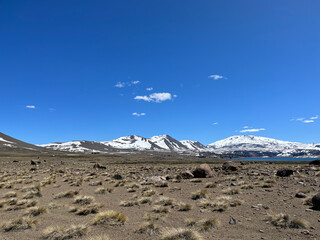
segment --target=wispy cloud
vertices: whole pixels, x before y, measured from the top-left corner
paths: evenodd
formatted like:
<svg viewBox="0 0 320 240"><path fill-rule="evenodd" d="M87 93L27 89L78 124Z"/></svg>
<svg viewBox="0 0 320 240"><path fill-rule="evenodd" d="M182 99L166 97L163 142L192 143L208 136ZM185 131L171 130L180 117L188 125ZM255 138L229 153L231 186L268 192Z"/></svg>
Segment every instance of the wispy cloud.
<svg viewBox="0 0 320 240"><path fill-rule="evenodd" d="M140 81L136 80L138 81L124 82L118 82L114 85L116 86L114 87L121 88L129 86L135 85L140 83Z"/></svg>
<svg viewBox="0 0 320 240"><path fill-rule="evenodd" d="M215 122L211 125L218 125L219 123L220 122Z"/></svg>
<svg viewBox="0 0 320 240"><path fill-rule="evenodd" d="M118 82L115 86L115 87L120 88L121 88L125 87L125 83L123 82Z"/></svg>
<svg viewBox="0 0 320 240"><path fill-rule="evenodd" d="M154 89L151 87L145 89L148 91L152 91Z"/></svg>
<svg viewBox="0 0 320 240"><path fill-rule="evenodd" d="M304 120L301 122L308 123L313 123L315 121L311 119L306 119L308 120Z"/></svg>
<svg viewBox="0 0 320 240"><path fill-rule="evenodd" d="M255 132L264 131L267 129L263 128L259 128L257 129L244 129L239 131L242 133L251 132Z"/></svg>
<svg viewBox="0 0 320 240"><path fill-rule="evenodd" d="M35 109L37 107L33 105L28 105L24 107L27 107L25 108L31 109Z"/></svg>
<svg viewBox="0 0 320 240"><path fill-rule="evenodd" d="M134 116L138 116L136 117L144 116L147 114L145 113L139 113L135 112L131 114Z"/></svg>
<svg viewBox="0 0 320 240"><path fill-rule="evenodd" d="M141 100L149 102L155 102L160 103L164 101L171 100L176 97L177 97L177 95L173 95L173 97L171 93L153 93L149 95L139 96L137 96L133 99L137 100Z"/></svg>
<svg viewBox="0 0 320 240"><path fill-rule="evenodd" d="M224 79L225 77L221 75L213 74L214 75L210 75L207 77L215 80Z"/></svg>
<svg viewBox="0 0 320 240"><path fill-rule="evenodd" d="M315 121L315 120L319 119L319 115L314 116L309 118L302 118L304 117L300 118L292 118L291 121L299 121L305 123L314 123Z"/></svg>

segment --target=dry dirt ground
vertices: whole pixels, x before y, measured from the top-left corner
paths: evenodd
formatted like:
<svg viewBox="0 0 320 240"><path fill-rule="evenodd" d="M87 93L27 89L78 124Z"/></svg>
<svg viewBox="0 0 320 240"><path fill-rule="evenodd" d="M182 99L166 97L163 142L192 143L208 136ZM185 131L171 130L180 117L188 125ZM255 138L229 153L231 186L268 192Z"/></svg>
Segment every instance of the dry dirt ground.
<svg viewBox="0 0 320 240"><path fill-rule="evenodd" d="M222 161L203 159L201 161L209 164L214 173L214 177L198 179L180 179L177 175L186 170L192 170L198 166L200 159L178 159L171 157L158 159L154 158L137 156L130 162L130 156L122 157L105 156L73 157L16 157L0 157L0 240L23 239L93 239L127 240L142 239L195 239L320 239L320 211L312 210L309 199L319 191L320 168L312 167L307 164L270 164L262 163L244 164L236 163L237 171L229 172L221 169ZM287 166L295 171L292 176L281 178L275 176L276 170ZM97 169L93 167L96 162L107 169ZM37 165L30 165L30 159L41 162ZM158 176L170 176L169 180L162 180ZM123 179L114 179L118 173ZM301 198L296 197L296 192L300 192Z"/></svg>

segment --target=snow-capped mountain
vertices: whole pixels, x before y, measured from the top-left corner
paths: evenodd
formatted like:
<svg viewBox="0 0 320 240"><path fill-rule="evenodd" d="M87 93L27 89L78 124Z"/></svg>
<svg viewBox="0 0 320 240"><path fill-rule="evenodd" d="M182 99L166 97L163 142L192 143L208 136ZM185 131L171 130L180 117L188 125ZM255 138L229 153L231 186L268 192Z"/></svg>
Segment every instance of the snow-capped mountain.
<svg viewBox="0 0 320 240"><path fill-rule="evenodd" d="M38 146L49 148L56 150L75 152L84 152L97 151L104 152L124 150L143 151L147 151L188 152L198 152L211 151L211 149L201 144L201 143L188 140L180 141L177 140L168 135L164 135L154 136L150 138L146 138L139 136L133 135L122 137L111 141L96 142L86 141L74 141L62 143L53 143L41 145Z"/></svg>
<svg viewBox="0 0 320 240"><path fill-rule="evenodd" d="M309 144L294 142L283 141L275 139L263 137L255 136L241 135L236 136L232 136L228 138L218 141L208 145L215 153L222 154L228 154L247 155L249 152L251 155L264 156L285 156L316 155L320 155L320 144Z"/></svg>
<svg viewBox="0 0 320 240"><path fill-rule="evenodd" d="M186 153L205 153L230 156L233 157L258 157L267 156L271 157L300 156L320 156L320 144L309 144L284 141L264 137L243 135L233 136L213 143L206 146L197 141L185 140L179 141L167 135L154 136L150 138L146 138L134 135L130 135L110 141L97 142L93 141L74 141L62 143L53 143L39 146L55 150L75 152L103 152L140 151L169 152Z"/></svg>
<svg viewBox="0 0 320 240"><path fill-rule="evenodd" d="M181 143L189 149L193 151L204 152L202 151L209 152L213 150L209 147L204 145L197 141L187 140L181 140L180 143Z"/></svg>

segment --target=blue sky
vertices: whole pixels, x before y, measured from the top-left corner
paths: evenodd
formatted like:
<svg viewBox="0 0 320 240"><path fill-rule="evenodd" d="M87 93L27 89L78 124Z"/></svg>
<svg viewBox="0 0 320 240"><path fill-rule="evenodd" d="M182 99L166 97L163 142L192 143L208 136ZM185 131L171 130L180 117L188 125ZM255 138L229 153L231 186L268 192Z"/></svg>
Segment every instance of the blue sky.
<svg viewBox="0 0 320 240"><path fill-rule="evenodd" d="M134 134L146 137L162 134L168 134L180 140L185 139L197 140L206 144L234 135L251 134L291 141L310 142L320 142L320 93L320 14L320 1L282 0L259 1L253 0L209 0L197 1L183 0L71 1L32 1L0 0L0 131L30 143L41 144L56 141L85 140L110 140L122 136Z"/></svg>

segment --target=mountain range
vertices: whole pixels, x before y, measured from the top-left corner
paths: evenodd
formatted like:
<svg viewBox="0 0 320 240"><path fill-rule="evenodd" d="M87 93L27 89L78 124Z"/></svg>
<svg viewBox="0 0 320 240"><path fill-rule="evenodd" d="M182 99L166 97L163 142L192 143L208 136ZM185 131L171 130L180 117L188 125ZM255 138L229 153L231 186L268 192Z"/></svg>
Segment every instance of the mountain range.
<svg viewBox="0 0 320 240"><path fill-rule="evenodd" d="M75 141L60 143L54 143L39 145L39 146L56 150L74 152L100 152L123 151L145 151L168 152L203 154L206 153L210 154L225 155L232 157L286 157L309 156L320 156L320 144L309 144L293 142L283 141L275 139L257 136L243 135L232 136L228 138L206 145L204 145L197 141L185 140L179 141L168 135L154 136L150 138L146 138L135 135L131 135L129 136L121 137L115 140L98 142L94 141Z"/></svg>
<svg viewBox="0 0 320 240"><path fill-rule="evenodd" d="M133 135L122 137L109 141L80 141L58 142L40 145L35 145L24 142L4 134L0 132L0 151L4 151L9 149L16 150L20 150L39 151L43 152L48 150L59 151L64 151L78 153L99 153L122 152L135 152L139 151L150 152L168 152L181 154L200 155L216 155L230 157L320 157L320 144L310 144L277 140L278 139L247 135L242 135L232 136L222 140L217 141L207 145L204 145L197 141L185 140L179 141L168 135L160 135L149 138Z"/></svg>

